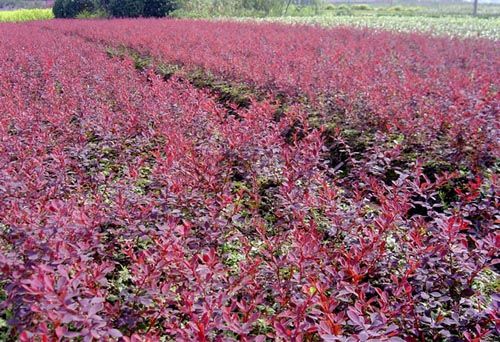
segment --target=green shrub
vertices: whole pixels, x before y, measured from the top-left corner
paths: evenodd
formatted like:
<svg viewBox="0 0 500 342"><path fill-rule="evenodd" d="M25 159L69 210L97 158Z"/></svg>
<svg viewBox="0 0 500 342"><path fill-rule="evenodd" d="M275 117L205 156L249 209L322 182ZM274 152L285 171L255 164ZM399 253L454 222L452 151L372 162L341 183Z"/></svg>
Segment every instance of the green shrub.
<svg viewBox="0 0 500 342"><path fill-rule="evenodd" d="M103 9L99 8L94 12L83 11L76 16L76 18L81 19L100 19L109 18L109 14Z"/></svg>
<svg viewBox="0 0 500 342"><path fill-rule="evenodd" d="M399 12L404 10L405 9L401 6L399 5L395 5L397 6L393 6L388 9L391 11Z"/></svg>
<svg viewBox="0 0 500 342"><path fill-rule="evenodd" d="M144 3L143 15L146 17L163 17L168 14L177 9L179 4L174 0L145 0Z"/></svg>
<svg viewBox="0 0 500 342"><path fill-rule="evenodd" d="M52 10L55 18L65 18L65 13L64 6L65 0L56 0L53 6L53 8Z"/></svg>
<svg viewBox="0 0 500 342"><path fill-rule="evenodd" d="M107 11L109 8L110 0L98 0L98 5L100 9Z"/></svg>
<svg viewBox="0 0 500 342"><path fill-rule="evenodd" d="M74 18L83 11L91 13L94 12L97 8L97 3L93 0L68 0L67 5L65 10L67 15L71 18Z"/></svg>
<svg viewBox="0 0 500 342"><path fill-rule="evenodd" d="M351 15L352 13L351 8L348 6L344 4L337 6L335 14L338 16Z"/></svg>
<svg viewBox="0 0 500 342"><path fill-rule="evenodd" d="M114 17L163 17L178 8L178 0L56 0L53 7L53 13L56 18L104 18L110 15Z"/></svg>
<svg viewBox="0 0 500 342"><path fill-rule="evenodd" d="M109 9L110 13L113 17L129 17L134 18L142 16L144 11L144 0L111 0L109 5Z"/></svg>
<svg viewBox="0 0 500 342"><path fill-rule="evenodd" d="M371 8L371 6L367 4L353 4L351 7L352 10L370 10Z"/></svg>
<svg viewBox="0 0 500 342"><path fill-rule="evenodd" d="M267 15L273 13L281 13L284 6L284 2L279 0L244 0L243 5L245 8L253 10Z"/></svg>
<svg viewBox="0 0 500 342"><path fill-rule="evenodd" d="M97 8L97 3L93 0L56 0L53 7L53 13L56 18L74 18L78 16L81 12L93 13Z"/></svg>

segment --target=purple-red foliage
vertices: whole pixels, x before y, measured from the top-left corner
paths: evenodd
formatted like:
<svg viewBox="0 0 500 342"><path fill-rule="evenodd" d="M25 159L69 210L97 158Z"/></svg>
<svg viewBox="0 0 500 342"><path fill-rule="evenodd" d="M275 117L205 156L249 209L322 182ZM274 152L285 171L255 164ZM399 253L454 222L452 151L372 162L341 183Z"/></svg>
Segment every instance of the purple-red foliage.
<svg viewBox="0 0 500 342"><path fill-rule="evenodd" d="M65 22L0 25L0 34L10 39L0 41L0 271L0 318L9 322L0 331L5 339L25 341L157 341L161 339L183 341L484 341L500 334L500 298L489 278L500 248L500 181L493 162L499 157L498 104L498 44L485 41L464 41L344 29L332 30L306 27L178 21ZM305 95L320 108L334 106L348 126L378 130L376 144L359 156L339 137L339 145L349 157L349 175L341 180L327 160L323 127L312 128L303 106L291 106L278 121L275 114L276 105L269 101L253 102L249 108L230 110L177 74L166 83L151 70L136 72L132 58L108 58L106 44L125 45L169 62L206 70L294 97ZM459 183L452 201L439 201L444 189L462 176L457 171L429 176L419 158L408 168L398 169L404 142L390 134L401 134L432 154L436 143L456 154L465 154L475 168L485 164L491 168ZM463 57L475 50L477 58Z"/></svg>
<svg viewBox="0 0 500 342"><path fill-rule="evenodd" d="M499 158L500 88L500 42L477 39L466 40L446 37L431 38L422 34L403 34L365 29L341 28L322 28L302 25L266 24L180 20L144 21L139 25L133 20L120 20L112 22L51 22L42 25L46 28L117 47L127 46L144 55L150 55L165 63L175 64L190 70L204 70L212 74L302 100L306 98L325 120L358 131L369 131L374 129L403 138L405 146L419 153L436 154L453 163L462 164L472 169L482 167Z"/></svg>

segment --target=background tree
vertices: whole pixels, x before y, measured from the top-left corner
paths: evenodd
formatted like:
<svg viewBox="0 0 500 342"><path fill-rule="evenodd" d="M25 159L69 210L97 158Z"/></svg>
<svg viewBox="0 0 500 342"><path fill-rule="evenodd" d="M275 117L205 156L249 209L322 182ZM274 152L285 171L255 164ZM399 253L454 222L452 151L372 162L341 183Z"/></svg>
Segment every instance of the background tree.
<svg viewBox="0 0 500 342"><path fill-rule="evenodd" d="M65 7L65 11L68 18L74 18L79 14L83 12L87 12L91 13L95 11L97 8L97 3L93 0L67 0L67 4Z"/></svg>
<svg viewBox="0 0 500 342"><path fill-rule="evenodd" d="M284 14L285 16L288 12L289 6L290 6L293 0L287 0L287 2Z"/></svg>
<svg viewBox="0 0 500 342"><path fill-rule="evenodd" d="M202 12L207 9L210 4L211 6L211 1L207 0L178 0L178 3L180 7L181 8L187 12L195 13L199 13Z"/></svg>
<svg viewBox="0 0 500 342"><path fill-rule="evenodd" d="M325 4L325 0L312 0L312 3L311 3L314 7L316 15L317 13L318 15L321 11L321 9Z"/></svg>
<svg viewBox="0 0 500 342"><path fill-rule="evenodd" d="M111 0L98 0L98 5L99 9L100 9L106 12L109 12L109 8Z"/></svg>
<svg viewBox="0 0 500 342"><path fill-rule="evenodd" d="M287 1L281 0L244 0L244 5L247 9L251 9L262 13L266 15L273 13L282 13L283 9L285 6Z"/></svg>
<svg viewBox="0 0 500 342"><path fill-rule="evenodd" d="M144 11L144 0L111 0L109 4L109 11L112 16L120 18L121 17L139 17L143 15Z"/></svg>
<svg viewBox="0 0 500 342"><path fill-rule="evenodd" d="M56 0L53 7L53 13L56 18L75 18L79 14L86 11L90 13L94 12L97 8L97 4L95 0Z"/></svg>
<svg viewBox="0 0 500 342"><path fill-rule="evenodd" d="M174 0L145 0L144 3L143 16L148 17L163 17L178 8L178 3Z"/></svg>
<svg viewBox="0 0 500 342"><path fill-rule="evenodd" d="M53 6L53 8L52 10L55 18L65 18L65 14L64 5L65 0L56 0Z"/></svg>

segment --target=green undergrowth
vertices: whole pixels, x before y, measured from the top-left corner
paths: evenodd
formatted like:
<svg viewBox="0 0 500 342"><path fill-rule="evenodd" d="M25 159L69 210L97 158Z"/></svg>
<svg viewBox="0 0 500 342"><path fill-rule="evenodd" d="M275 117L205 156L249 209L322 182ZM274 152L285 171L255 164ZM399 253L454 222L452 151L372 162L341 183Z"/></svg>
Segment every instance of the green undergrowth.
<svg viewBox="0 0 500 342"><path fill-rule="evenodd" d="M266 97L265 93L256 88L250 87L244 83L232 82L219 77L208 71L197 68L186 68L180 65L162 62L158 62L150 56L144 55L139 53L133 49L126 47L120 47L118 48L110 48L106 49L108 57L113 58L121 58L130 57L134 62L135 68L139 71L144 71L147 69L154 69L155 73L161 76L165 81L175 76L185 79L198 89L204 89L210 91L211 94L215 96L217 101L228 109L230 112L238 108L248 108L251 104L253 100L260 101Z"/></svg>

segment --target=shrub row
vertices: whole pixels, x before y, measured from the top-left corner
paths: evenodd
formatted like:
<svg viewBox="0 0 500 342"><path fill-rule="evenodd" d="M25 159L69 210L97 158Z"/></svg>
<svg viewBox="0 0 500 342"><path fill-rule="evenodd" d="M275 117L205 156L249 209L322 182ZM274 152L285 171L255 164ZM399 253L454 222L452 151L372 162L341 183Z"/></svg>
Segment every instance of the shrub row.
<svg viewBox="0 0 500 342"><path fill-rule="evenodd" d="M219 77L251 85L297 101L305 102L317 112L319 121L347 128L350 135L372 136L371 132L380 131L401 140L405 148L416 153L423 152L447 163L472 170L490 167L500 156L500 98L499 94L500 62L496 57L500 52L500 42L477 39L429 38L422 34L398 34L350 28L327 29L309 26L290 26L279 24L264 24L194 21L148 21L140 25L133 21L124 20L111 23L88 23L46 24L59 30L118 47L127 46L134 49L141 55L151 55L161 62L183 66L188 69L205 71Z"/></svg>

